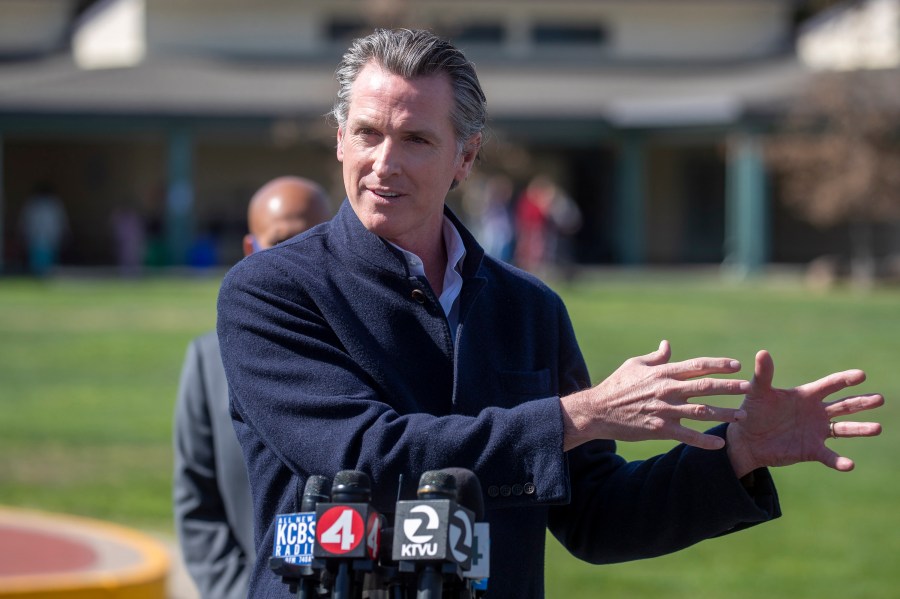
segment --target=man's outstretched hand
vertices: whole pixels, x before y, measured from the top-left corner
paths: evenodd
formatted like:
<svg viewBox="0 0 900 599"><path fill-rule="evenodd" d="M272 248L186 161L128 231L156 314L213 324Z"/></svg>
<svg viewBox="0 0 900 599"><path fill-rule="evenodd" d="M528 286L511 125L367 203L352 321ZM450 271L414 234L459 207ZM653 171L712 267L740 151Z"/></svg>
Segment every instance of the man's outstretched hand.
<svg viewBox="0 0 900 599"><path fill-rule="evenodd" d="M863 382L866 377L862 370L850 370L834 373L812 382L789 389L773 388L774 363L770 354L763 349L756 354L754 376L741 408L746 412L746 418L730 424L726 434L727 452L737 476L742 477L760 467L784 466L807 461L816 461L840 471L853 470L854 462L828 448L825 443L832 435L837 438L878 436L881 432L881 424L872 422L842 421L831 424L835 418L854 414L879 407L885 402L881 394L854 395L826 401L828 397Z"/></svg>
<svg viewBox="0 0 900 599"><path fill-rule="evenodd" d="M702 357L671 363L671 346L664 339L656 351L627 360L605 380L596 386L568 396L561 399L564 427L564 449L568 450L592 439L607 439L623 441L638 441L654 439L670 439L708 450L721 449L725 442L719 436L703 433L683 425L682 419L709 422L736 422L746 417L744 410L720 407L690 400L700 397L747 394L750 388L749 381L724 378L714 378L709 375L732 375L740 370L741 364L735 359Z"/></svg>

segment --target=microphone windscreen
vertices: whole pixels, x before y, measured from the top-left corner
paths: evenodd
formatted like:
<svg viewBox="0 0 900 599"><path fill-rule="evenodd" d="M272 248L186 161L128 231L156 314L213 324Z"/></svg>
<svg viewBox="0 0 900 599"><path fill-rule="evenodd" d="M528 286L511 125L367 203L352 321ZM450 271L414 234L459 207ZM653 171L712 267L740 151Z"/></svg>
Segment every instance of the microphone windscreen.
<svg viewBox="0 0 900 599"><path fill-rule="evenodd" d="M451 473L444 470L438 470L436 471L427 471L421 475L417 492L418 498L432 498L457 499L457 482Z"/></svg>
<svg viewBox="0 0 900 599"><path fill-rule="evenodd" d="M318 502L328 502L331 495L331 482L329 478L321 475L311 475L305 483L301 505L301 512L315 511L315 507Z"/></svg>
<svg viewBox="0 0 900 599"><path fill-rule="evenodd" d="M454 467L442 469L443 471L452 475L455 479L458 490L458 502L465 507L471 510L475 515L476 521L483 521L485 508L481 484L477 476L473 471L464 468Z"/></svg>
<svg viewBox="0 0 900 599"><path fill-rule="evenodd" d="M368 475L364 472L351 470L344 470L336 473L333 483L331 492L333 501L355 501L368 502L371 496L371 481Z"/></svg>

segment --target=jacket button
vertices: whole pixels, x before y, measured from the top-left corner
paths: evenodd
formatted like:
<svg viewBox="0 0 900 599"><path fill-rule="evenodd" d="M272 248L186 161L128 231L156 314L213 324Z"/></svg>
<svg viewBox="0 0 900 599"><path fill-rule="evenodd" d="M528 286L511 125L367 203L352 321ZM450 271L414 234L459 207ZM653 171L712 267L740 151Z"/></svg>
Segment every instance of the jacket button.
<svg viewBox="0 0 900 599"><path fill-rule="evenodd" d="M502 485L500 489L500 492L501 496L505 497L509 497L511 493L511 489L509 485Z"/></svg>
<svg viewBox="0 0 900 599"><path fill-rule="evenodd" d="M536 490L535 485L530 482L525 484L524 489L525 494L530 495L534 494Z"/></svg>
<svg viewBox="0 0 900 599"><path fill-rule="evenodd" d="M426 300L426 294L422 290L417 288L412 291L411 296L414 300L420 304L424 304Z"/></svg>
<svg viewBox="0 0 900 599"><path fill-rule="evenodd" d="M489 497L494 498L498 496L499 494L499 490L498 486L494 485L493 485L488 488L488 495Z"/></svg>
<svg viewBox="0 0 900 599"><path fill-rule="evenodd" d="M517 483L512 486L512 494L515 496L521 496L523 492L523 486Z"/></svg>

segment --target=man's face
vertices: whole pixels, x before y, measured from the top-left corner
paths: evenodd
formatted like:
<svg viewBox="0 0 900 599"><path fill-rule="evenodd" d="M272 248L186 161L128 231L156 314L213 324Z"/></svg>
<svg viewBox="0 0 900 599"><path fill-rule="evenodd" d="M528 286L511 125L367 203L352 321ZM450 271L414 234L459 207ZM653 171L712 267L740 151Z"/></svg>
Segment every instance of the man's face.
<svg viewBox="0 0 900 599"><path fill-rule="evenodd" d="M454 179L461 182L468 175L477 152L477 136L459 153L450 115L454 104L452 88L448 76L441 74L408 80L384 70L375 63L370 63L362 69L352 87L345 129L338 129L337 158L342 162L344 184L351 205L365 227L383 238L412 251L440 239L445 197Z"/></svg>

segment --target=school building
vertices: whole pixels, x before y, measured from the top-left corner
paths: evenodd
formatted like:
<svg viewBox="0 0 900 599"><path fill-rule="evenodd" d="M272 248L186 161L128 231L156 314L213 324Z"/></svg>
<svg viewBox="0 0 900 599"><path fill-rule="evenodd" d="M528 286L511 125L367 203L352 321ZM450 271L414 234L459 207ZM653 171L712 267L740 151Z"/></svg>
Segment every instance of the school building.
<svg viewBox="0 0 900 599"><path fill-rule="evenodd" d="M116 264L123 222L138 223L148 264L232 263L240 257L246 205L251 194L269 178L290 173L313 178L330 190L336 207L344 196L340 168L334 154L335 130L326 117L335 95L334 69L350 40L376 26L426 27L450 38L474 61L488 99L490 135L477 174L506 173L520 186L538 172L554 178L577 201L585 220L576 240L577 261L588 264L635 265L725 264L747 273L771 263L803 264L820 255L846 251L846 229L814 230L782 206L764 154L765 137L812 73L797 56L797 41L814 3L794 0L306 0L0 0L0 258L3 272L19 272L24 266L19 213L37 185L51 185L66 207L71 235L61 262L82 267ZM447 200L458 206L458 191Z"/></svg>

